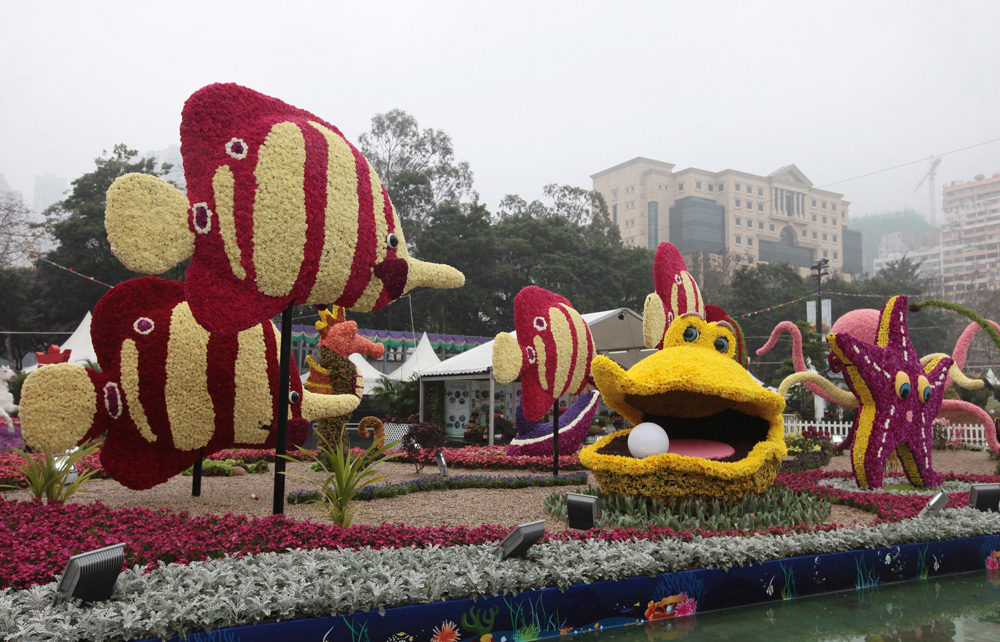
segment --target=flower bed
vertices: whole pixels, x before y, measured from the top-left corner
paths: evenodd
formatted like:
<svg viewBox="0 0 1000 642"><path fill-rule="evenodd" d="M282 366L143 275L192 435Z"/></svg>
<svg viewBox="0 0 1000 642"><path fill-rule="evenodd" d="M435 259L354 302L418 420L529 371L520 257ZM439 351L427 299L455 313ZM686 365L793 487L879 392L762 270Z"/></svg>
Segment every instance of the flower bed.
<svg viewBox="0 0 1000 642"><path fill-rule="evenodd" d="M506 446L468 446L461 448L445 448L441 449L448 466L454 468L473 468L489 470L516 469L530 470L538 472L552 471L553 460L552 456L507 456ZM560 455L559 460L559 471L572 471L587 470L582 465L577 455ZM434 455L420 452L414 457L404 455L394 460L398 462L412 462L418 460L428 463L434 463ZM357 453L364 452L358 449L353 450Z"/></svg>

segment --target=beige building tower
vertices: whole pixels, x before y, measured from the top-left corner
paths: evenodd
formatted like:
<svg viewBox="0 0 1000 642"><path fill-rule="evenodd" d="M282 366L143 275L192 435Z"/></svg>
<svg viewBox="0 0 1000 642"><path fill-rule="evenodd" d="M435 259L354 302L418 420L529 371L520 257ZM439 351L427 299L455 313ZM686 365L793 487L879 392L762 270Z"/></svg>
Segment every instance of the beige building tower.
<svg viewBox="0 0 1000 642"><path fill-rule="evenodd" d="M948 288L971 289L995 286L1000 274L1000 172L988 178L980 174L971 182L955 181L946 186L943 191L942 243L943 273L944 286Z"/></svg>
<svg viewBox="0 0 1000 642"><path fill-rule="evenodd" d="M814 188L811 182L795 165L784 166L766 177L729 169L717 173L690 167L675 173L674 164L638 157L592 175L593 189L602 194L625 244L655 249L662 241L672 242L686 256L694 253L719 254L730 252L745 264L789 262L807 276L812 263L823 258L829 259L830 273L861 274L861 241L859 233L847 230L849 202L845 201L842 194Z"/></svg>

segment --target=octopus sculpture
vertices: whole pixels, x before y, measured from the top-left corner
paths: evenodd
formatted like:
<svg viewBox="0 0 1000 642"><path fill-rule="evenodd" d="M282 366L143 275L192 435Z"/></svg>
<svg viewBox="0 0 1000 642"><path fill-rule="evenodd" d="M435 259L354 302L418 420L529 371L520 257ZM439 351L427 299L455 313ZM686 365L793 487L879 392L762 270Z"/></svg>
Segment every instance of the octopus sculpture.
<svg viewBox="0 0 1000 642"><path fill-rule="evenodd" d="M849 333L867 343L875 343L879 325L880 310L872 309L857 309L844 314L832 325L831 334ZM945 381L945 387L952 382L965 389L980 389L984 383L980 380L971 379L962 372L966 361L968 349L975 335L984 326L978 322L973 322L966 327L956 343L952 354L953 364ZM994 453L1000 454L1000 443L997 438L993 419L981 407L959 399L944 399L939 412L958 412L972 417L984 426L987 443ZM763 355L772 349L782 333L787 332L792 336L793 343L792 356L796 373L805 373L809 371L802 352L802 338L797 326L788 320L775 325L766 344L757 351L756 355ZM847 408L857 409L860 401L850 392L831 386L822 386L807 379L801 382L813 393L828 401ZM831 351L828 357L830 368L833 372L841 372L842 368L835 353ZM852 447L855 435L853 429L838 447L843 450ZM946 355L940 353L928 354L920 360L925 363L934 358ZM1000 325L991 320L986 320L995 330L1000 330Z"/></svg>

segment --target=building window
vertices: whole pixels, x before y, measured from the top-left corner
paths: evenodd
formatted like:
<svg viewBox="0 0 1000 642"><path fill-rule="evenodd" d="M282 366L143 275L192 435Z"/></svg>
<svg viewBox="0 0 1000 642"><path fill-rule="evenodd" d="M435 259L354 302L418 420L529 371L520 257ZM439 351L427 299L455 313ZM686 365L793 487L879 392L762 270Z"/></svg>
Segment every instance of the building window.
<svg viewBox="0 0 1000 642"><path fill-rule="evenodd" d="M812 207L816 207L817 205L817 200L815 199L811 199L811 203Z"/></svg>
<svg viewBox="0 0 1000 642"><path fill-rule="evenodd" d="M714 184L709 183L708 186L708 191L710 192L714 192Z"/></svg>
<svg viewBox="0 0 1000 642"><path fill-rule="evenodd" d="M742 218L740 217L735 217L735 225L739 226L742 225Z"/></svg>
<svg viewBox="0 0 1000 642"><path fill-rule="evenodd" d="M748 210L749 209L752 210L753 208L753 204L749 201L747 201L746 205Z"/></svg>
<svg viewBox="0 0 1000 642"><path fill-rule="evenodd" d="M812 220L813 222L817 222L817 215L812 215Z"/></svg>
<svg viewBox="0 0 1000 642"><path fill-rule="evenodd" d="M822 239L823 241L827 241L827 234L825 233L822 234Z"/></svg>
<svg viewBox="0 0 1000 642"><path fill-rule="evenodd" d="M827 224L827 217L825 216L823 217L822 218L822 222L823 224Z"/></svg>
<svg viewBox="0 0 1000 642"><path fill-rule="evenodd" d="M747 186L746 184L746 193L748 194L752 194L752 186L748 184Z"/></svg>
<svg viewBox="0 0 1000 642"><path fill-rule="evenodd" d="M619 207L615 203L612 207L612 214L613 224L617 225L618 220L617 219L617 213L618 215L617 208Z"/></svg>
<svg viewBox="0 0 1000 642"><path fill-rule="evenodd" d="M815 241L816 240L818 236L817 232L813 231L812 233L812 237Z"/></svg>
<svg viewBox="0 0 1000 642"><path fill-rule="evenodd" d="M834 243L838 242L838 237L837 235L833 235L833 239L832 239Z"/></svg>
<svg viewBox="0 0 1000 642"><path fill-rule="evenodd" d="M763 188L759 187L757 189L757 193L758 197L763 197Z"/></svg>
<svg viewBox="0 0 1000 642"><path fill-rule="evenodd" d="M826 201L822 201L821 204L822 209L827 209L827 203Z"/></svg>
<svg viewBox="0 0 1000 642"><path fill-rule="evenodd" d="M753 244L753 239L752 237L748 237L747 240L747 244L748 246L752 246Z"/></svg>
<svg viewBox="0 0 1000 642"><path fill-rule="evenodd" d="M806 230L802 230L801 232L801 236L804 238L807 237L807 232Z"/></svg>
<svg viewBox="0 0 1000 642"><path fill-rule="evenodd" d="M837 204L833 203L832 206L832 210L836 212L837 210Z"/></svg>
<svg viewBox="0 0 1000 642"><path fill-rule="evenodd" d="M835 260L838 259L838 252L836 251L833 252L833 257Z"/></svg>
<svg viewBox="0 0 1000 642"><path fill-rule="evenodd" d="M775 233L775 226L774 224L770 224L769 227L769 231L773 233L774 231Z"/></svg>
<svg viewBox="0 0 1000 642"><path fill-rule="evenodd" d="M762 231L763 231L764 227L764 222L762 221L758 221L758 229Z"/></svg>
<svg viewBox="0 0 1000 642"><path fill-rule="evenodd" d="M827 250L823 250L823 254L824 258L828 258L828 252Z"/></svg>
<svg viewBox="0 0 1000 642"><path fill-rule="evenodd" d="M736 235L735 240L736 244L742 244L742 236L740 235Z"/></svg>
<svg viewBox="0 0 1000 642"><path fill-rule="evenodd" d="M758 203L758 210L759 212L763 212L764 211L764 207L763 203Z"/></svg>
<svg viewBox="0 0 1000 642"><path fill-rule="evenodd" d="M647 247L655 250L658 245L658 202L654 201L647 202Z"/></svg>
<svg viewBox="0 0 1000 642"><path fill-rule="evenodd" d="M680 182L679 184L678 182L678 191L684 191L684 182Z"/></svg>
<svg viewBox="0 0 1000 642"><path fill-rule="evenodd" d="M741 199L735 199L735 207L737 207L737 208L742 206L742 202Z"/></svg>
<svg viewBox="0 0 1000 642"><path fill-rule="evenodd" d="M739 192L741 189L741 183L737 182L735 184L734 182L734 187L735 191Z"/></svg>
<svg viewBox="0 0 1000 642"><path fill-rule="evenodd" d="M698 180L696 181L695 182L696 188L697 190L701 190L702 188L702 181Z"/></svg>
<svg viewBox="0 0 1000 642"><path fill-rule="evenodd" d="M720 183L719 185L718 183L718 190L719 192L723 192L724 190L724 183Z"/></svg>
<svg viewBox="0 0 1000 642"><path fill-rule="evenodd" d="M612 199L617 199L618 197L618 188L614 188L613 190L612 188Z"/></svg>

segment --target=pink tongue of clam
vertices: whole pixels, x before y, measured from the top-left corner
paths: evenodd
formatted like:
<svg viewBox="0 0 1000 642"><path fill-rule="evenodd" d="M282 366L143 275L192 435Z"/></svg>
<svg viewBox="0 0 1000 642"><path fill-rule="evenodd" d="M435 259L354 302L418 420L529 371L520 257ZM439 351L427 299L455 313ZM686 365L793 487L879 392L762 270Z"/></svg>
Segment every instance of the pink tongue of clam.
<svg viewBox="0 0 1000 642"><path fill-rule="evenodd" d="M723 459L734 454L735 451L733 447L725 443L717 441L704 439L671 439L669 445L669 453L685 456L697 457L705 459Z"/></svg>

